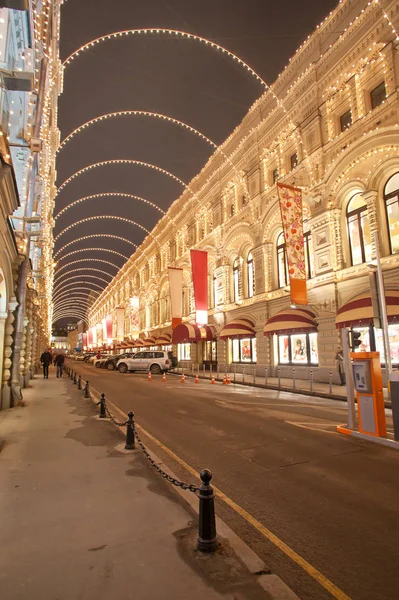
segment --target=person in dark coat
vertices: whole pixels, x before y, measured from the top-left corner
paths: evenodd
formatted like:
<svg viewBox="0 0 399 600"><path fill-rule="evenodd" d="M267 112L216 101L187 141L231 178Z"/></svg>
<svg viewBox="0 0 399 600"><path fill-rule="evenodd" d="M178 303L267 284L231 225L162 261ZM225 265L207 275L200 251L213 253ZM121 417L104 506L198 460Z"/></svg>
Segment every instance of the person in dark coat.
<svg viewBox="0 0 399 600"><path fill-rule="evenodd" d="M57 378L62 377L63 371L63 367L65 359L64 354L60 353L61 354L56 355L54 360L54 364L56 367L56 376Z"/></svg>
<svg viewBox="0 0 399 600"><path fill-rule="evenodd" d="M40 358L41 363L43 367L43 378L49 379L48 378L48 373L49 365L51 364L52 360L52 356L48 349L46 349L42 354Z"/></svg>

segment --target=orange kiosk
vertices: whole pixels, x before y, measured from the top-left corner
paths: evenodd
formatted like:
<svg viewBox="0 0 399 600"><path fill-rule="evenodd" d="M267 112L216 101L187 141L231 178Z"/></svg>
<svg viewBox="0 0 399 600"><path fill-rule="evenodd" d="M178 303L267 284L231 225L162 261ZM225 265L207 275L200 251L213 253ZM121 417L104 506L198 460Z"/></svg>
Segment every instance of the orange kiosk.
<svg viewBox="0 0 399 600"><path fill-rule="evenodd" d="M379 352L352 352L350 355L352 362L353 379L356 393L358 408L359 432L378 437L386 437L386 425L382 379L382 373Z"/></svg>

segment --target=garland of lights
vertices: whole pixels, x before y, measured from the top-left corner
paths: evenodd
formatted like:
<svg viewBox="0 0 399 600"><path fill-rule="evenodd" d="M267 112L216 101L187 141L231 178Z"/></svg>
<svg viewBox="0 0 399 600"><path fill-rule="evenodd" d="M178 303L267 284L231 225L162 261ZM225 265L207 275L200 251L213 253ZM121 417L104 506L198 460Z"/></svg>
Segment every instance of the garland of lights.
<svg viewBox="0 0 399 600"><path fill-rule="evenodd" d="M83 219L76 222L68 226L61 231L54 239L55 244L59 238L65 233L69 230L85 222L100 219L113 219L129 223L134 225L138 227L152 237L153 237L150 231L145 228L136 222L130 219L123 217L114 216L110 215L101 215L97 216L94 216Z"/></svg>
<svg viewBox="0 0 399 600"><path fill-rule="evenodd" d="M107 285L109 284L109 282L102 278L97 276L85 274L84 277L86 278L95 279L100 281ZM80 274L78 275L74 275L66 279L65 282L68 281L78 278L80 278L83 276ZM55 292L56 291L58 286L59 286L59 282L56 283L58 284L53 287L53 292Z"/></svg>
<svg viewBox="0 0 399 600"><path fill-rule="evenodd" d="M162 215L166 214L164 210L159 207L159 206L148 200L138 196L132 194L116 192L104 192L106 193L93 194L79 199L74 201L60 211L54 218L56 220L63 214L68 210L74 206L88 200L95 199L103 197L118 197L129 198L137 200L151 206L161 213Z"/></svg>
<svg viewBox="0 0 399 600"><path fill-rule="evenodd" d="M83 286L78 286L73 292L64 290L65 291L61 291L55 300L54 299L55 304L59 301L65 296L68 296L68 298L79 294L80 296L80 292L84 290L94 294L101 294L97 290L93 290L90 288Z"/></svg>
<svg viewBox="0 0 399 600"><path fill-rule="evenodd" d="M92 247L94 248L88 248L75 250L68 253L59 258L59 261L63 260L69 256L84 252L92 251L101 252L108 252L116 255L123 258L124 260L128 260L128 257L116 251L110 249L104 248Z"/></svg>
<svg viewBox="0 0 399 600"><path fill-rule="evenodd" d="M60 249L54 254L54 260L58 254L71 245L84 240L92 238L103 237L111 238L120 240L129 244L136 248L137 248L137 245L126 238L111 234L103 233L105 234L93 234L77 238L67 243Z"/></svg>
<svg viewBox="0 0 399 600"><path fill-rule="evenodd" d="M104 288L98 284L91 281L87 281L82 280L80 281L66 283L64 281L62 285L58 287L58 289L53 291L53 299L55 300L60 292L68 288L73 287L79 286L80 284L84 284L92 286L102 291L104 290Z"/></svg>
<svg viewBox="0 0 399 600"><path fill-rule="evenodd" d="M118 271L119 271L119 266L109 261L101 259L91 258L90 259L86 258L87 259L80 259L73 261L70 262L65 265L61 266L57 271L57 273L75 264L83 262L89 262L87 261L94 262L99 262L110 265Z"/></svg>
<svg viewBox="0 0 399 600"><path fill-rule="evenodd" d="M71 301L71 300L64 299L57 303L57 304L54 308L55 313L56 312L60 312L61 309L69 308L73 308L73 309L77 308L81 310L82 312L86 312L89 306L89 304L85 303L84 304L82 299L76 299Z"/></svg>
<svg viewBox="0 0 399 600"><path fill-rule="evenodd" d="M74 272L83 271L97 272L107 276L111 278L111 280L108 284L112 282L112 280L113 276L109 273L100 269L87 267L83 267L85 268L80 268L74 269ZM68 275L68 273L64 273L58 278L57 283L59 283L61 279L67 275ZM55 277L58 277L58 273L55 273Z"/></svg>

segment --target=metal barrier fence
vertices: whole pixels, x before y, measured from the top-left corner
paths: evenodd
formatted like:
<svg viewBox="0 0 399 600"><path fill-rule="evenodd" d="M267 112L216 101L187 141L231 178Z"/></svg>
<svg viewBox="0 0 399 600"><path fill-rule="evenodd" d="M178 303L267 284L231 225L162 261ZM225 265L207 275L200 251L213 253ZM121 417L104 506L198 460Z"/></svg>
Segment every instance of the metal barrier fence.
<svg viewBox="0 0 399 600"><path fill-rule="evenodd" d="M200 472L201 485L189 484L175 478L164 471L160 467L153 459L145 446L136 429L133 411L128 412L126 420L121 422L116 419L109 409L104 393L101 393L100 398L97 402L90 389L90 385L87 379L83 388L82 386L82 376L66 364L65 371L74 384L77 384L78 389L84 392L84 398L91 399L96 406L99 406L99 418L103 419L108 417L115 426L120 427L126 427L126 432L125 449L132 450L136 448L135 441L137 441L139 447L151 465L163 478L173 485L196 494L199 499L199 513L198 536L197 545L198 549L204 552L213 552L217 549L218 545L216 530L215 511L214 502L215 496L214 491L210 483L213 475L209 469L205 469Z"/></svg>
<svg viewBox="0 0 399 600"><path fill-rule="evenodd" d="M329 371L328 376L328 381L317 381L317 374L320 369L316 367L280 366L277 367L271 366L264 367L264 375L261 374L262 367L258 367L250 364L246 365L234 363L230 364L218 364L215 370L211 364L208 370L197 362L193 362L183 365L181 363L176 367L175 372L187 375L198 376L199 378L212 380L212 376L216 380L222 381L224 377L230 376L232 383L244 383L257 385L272 389L277 389L287 391L306 391L310 394L315 394L315 383L328 386L328 393L332 396L333 376L333 371ZM325 368L322 373L325 374Z"/></svg>

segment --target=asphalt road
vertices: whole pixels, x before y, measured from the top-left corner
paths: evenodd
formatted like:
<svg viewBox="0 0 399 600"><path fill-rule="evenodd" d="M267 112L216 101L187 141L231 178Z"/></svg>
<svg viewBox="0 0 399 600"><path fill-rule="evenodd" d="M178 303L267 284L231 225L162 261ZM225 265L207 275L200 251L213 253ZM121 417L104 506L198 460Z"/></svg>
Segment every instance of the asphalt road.
<svg viewBox="0 0 399 600"><path fill-rule="evenodd" d="M309 574L309 570L300 566L219 498L216 511L295 592L303 600L326 600L332 598L359 600L385 600L399 598L399 570L397 566L399 555L399 452L335 433L335 426L346 421L345 404L335 401L242 386L210 385L208 379L196 386L190 377L183 385L178 376L168 375L166 384L156 375L148 383L146 374L122 374L100 370L88 365L69 361L96 390L102 393L125 412L134 410L137 423L195 469L210 468L214 475L213 484L303 558L344 593L329 592ZM144 438L145 442L185 481L193 482L193 478L167 454Z"/></svg>

